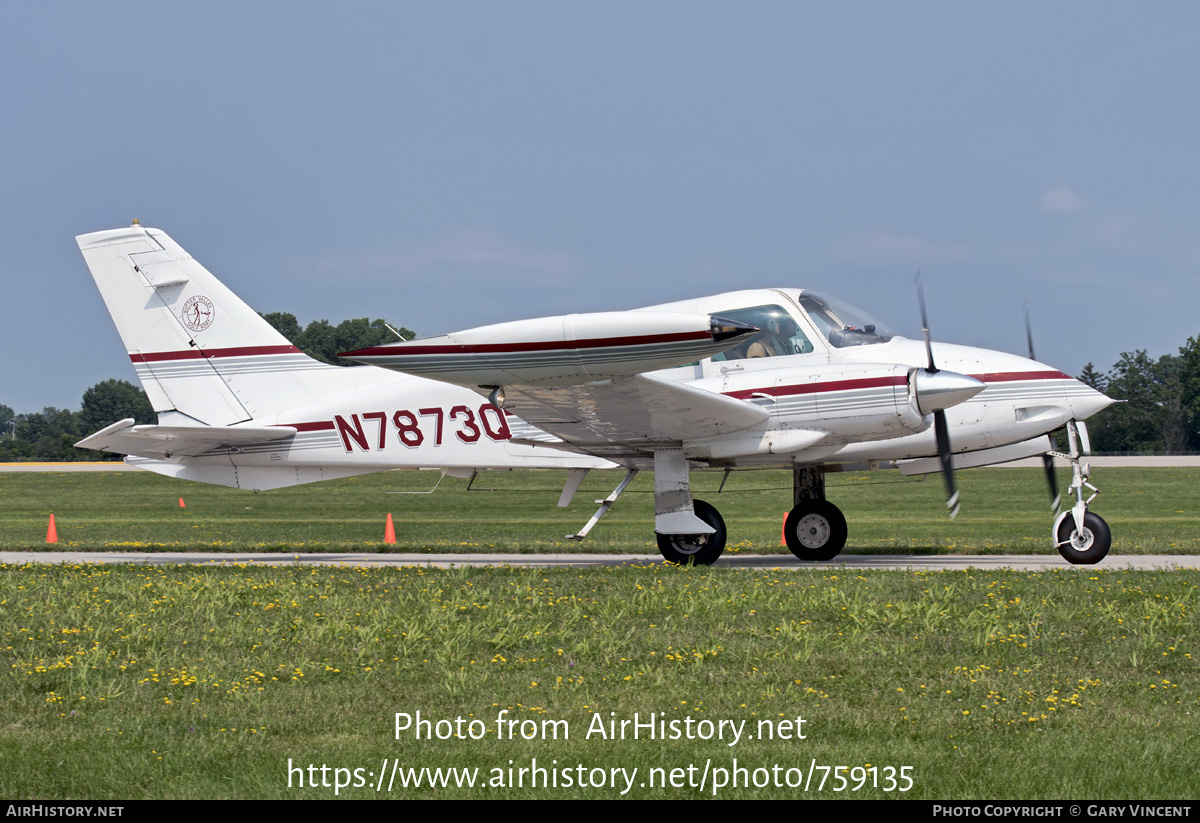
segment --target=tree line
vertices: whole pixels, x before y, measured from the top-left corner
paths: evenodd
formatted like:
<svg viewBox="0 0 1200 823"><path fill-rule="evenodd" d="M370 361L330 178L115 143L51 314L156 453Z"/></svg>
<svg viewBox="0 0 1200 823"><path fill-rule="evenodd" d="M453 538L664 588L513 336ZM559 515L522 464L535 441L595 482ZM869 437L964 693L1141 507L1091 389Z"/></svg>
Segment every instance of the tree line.
<svg viewBox="0 0 1200 823"><path fill-rule="evenodd" d="M1155 361L1143 350L1123 353L1111 369L1102 375L1090 362L1077 379L1119 401L1087 422L1094 451L1142 454L1175 454L1200 451L1200 337L1192 337L1179 350L1179 355L1164 355Z"/></svg>
<svg viewBox="0 0 1200 823"><path fill-rule="evenodd" d="M1107 453L1170 454L1200 451L1200 336L1190 338L1177 355L1164 355L1155 360L1144 350L1123 353L1110 370L1101 373L1089 362L1077 379L1119 401L1087 422L1094 451ZM98 383L84 392L79 412L49 407L37 413L21 414L0 402L0 462L118 460L120 456L74 448L75 442L121 419L132 418L139 423L155 423L155 416L144 392L126 381L113 379ZM337 357L337 353L393 342L398 339L384 320L351 319L334 326L325 320L315 320L302 329L293 314L275 312L262 317L307 355L326 363L348 366L355 365ZM402 327L396 330L406 339L413 339L414 333Z"/></svg>
<svg viewBox="0 0 1200 823"><path fill-rule="evenodd" d="M120 455L75 448L74 443L120 420L132 418L139 424L156 422L156 417L144 391L127 381L112 379L94 385L83 393L81 408L77 411L48 407L37 413L18 414L10 407L0 402L0 462L38 462L120 460ZM322 362L344 366L358 365L337 357L337 353L393 342L399 339L384 320L363 318L346 320L336 326L325 320L315 320L302 329L293 314L276 312L262 316L294 345L310 356ZM396 331L405 339L412 339L416 333L399 326Z"/></svg>

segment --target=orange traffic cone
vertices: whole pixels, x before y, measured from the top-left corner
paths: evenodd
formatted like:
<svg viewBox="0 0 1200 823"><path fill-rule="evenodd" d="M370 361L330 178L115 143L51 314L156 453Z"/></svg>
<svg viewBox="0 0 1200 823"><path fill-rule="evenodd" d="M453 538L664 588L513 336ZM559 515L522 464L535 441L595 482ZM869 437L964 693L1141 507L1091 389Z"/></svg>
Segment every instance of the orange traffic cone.
<svg viewBox="0 0 1200 823"><path fill-rule="evenodd" d="M57 543L58 541L57 533L54 514L52 512L49 516L49 523L46 538L46 543L51 544Z"/></svg>
<svg viewBox="0 0 1200 823"><path fill-rule="evenodd" d="M787 546L786 535L786 521L789 513L785 513L783 517L783 525L781 531L781 537L780 546Z"/></svg>
<svg viewBox="0 0 1200 823"><path fill-rule="evenodd" d="M396 540L393 521L392 514L388 512L385 527L384 544L396 544Z"/></svg>
<svg viewBox="0 0 1200 823"><path fill-rule="evenodd" d="M186 505L182 497L180 497L178 502L180 508L186 508Z"/></svg>

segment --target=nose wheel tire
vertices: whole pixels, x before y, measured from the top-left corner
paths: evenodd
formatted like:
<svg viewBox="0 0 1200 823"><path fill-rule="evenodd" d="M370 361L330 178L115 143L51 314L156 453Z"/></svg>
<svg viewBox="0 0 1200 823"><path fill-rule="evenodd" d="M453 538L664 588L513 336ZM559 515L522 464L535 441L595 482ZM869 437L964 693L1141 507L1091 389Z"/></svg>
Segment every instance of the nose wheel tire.
<svg viewBox="0 0 1200 823"><path fill-rule="evenodd" d="M710 565L716 561L723 552L726 542L726 528L723 519L716 508L704 501L693 500L693 509L696 516L716 530L710 535L692 534L656 534L659 551L667 561L683 565L691 563L697 565Z"/></svg>
<svg viewBox="0 0 1200 823"><path fill-rule="evenodd" d="M1068 510L1060 519L1056 531L1056 541L1059 554L1070 563L1087 565L1099 563L1108 554L1111 544L1111 532L1105 520L1090 511L1085 514L1082 532L1076 529L1074 517Z"/></svg>
<svg viewBox="0 0 1200 823"><path fill-rule="evenodd" d="M836 506L824 500L809 500L802 502L792 509L785 521L784 530L785 541L790 551L801 561L825 561L833 559L840 553L846 542L848 531L845 517Z"/></svg>

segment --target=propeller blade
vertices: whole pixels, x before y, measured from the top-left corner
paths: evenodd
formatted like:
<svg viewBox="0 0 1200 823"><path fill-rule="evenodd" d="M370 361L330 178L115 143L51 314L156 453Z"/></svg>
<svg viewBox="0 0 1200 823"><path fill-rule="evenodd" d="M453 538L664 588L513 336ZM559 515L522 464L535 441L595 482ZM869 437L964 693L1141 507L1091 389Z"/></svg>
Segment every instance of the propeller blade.
<svg viewBox="0 0 1200 823"><path fill-rule="evenodd" d="M933 411L934 424L938 453L947 494L947 508L951 519L955 518L959 512L959 496L954 475L948 426L943 404L940 408L935 407ZM929 375L935 375L939 372L934 360L922 280L919 270L916 276L917 289L928 360L928 366L924 371ZM953 404L962 401L983 389L960 385L957 381L953 386L947 385L944 389L967 389L971 392L959 400L956 394ZM962 381L971 380L962 375L954 375Z"/></svg>
<svg viewBox="0 0 1200 823"><path fill-rule="evenodd" d="M1061 498L1058 488L1057 476L1055 470L1054 459L1051 454L1047 453L1042 455L1043 463L1052 500L1051 505L1051 511L1056 514L1059 510L1061 502Z"/></svg>
<svg viewBox="0 0 1200 823"><path fill-rule="evenodd" d="M942 409L933 413L938 452L947 493L947 506L951 520L959 514L959 496L955 482L948 430L945 413Z"/></svg>
<svg viewBox="0 0 1200 823"><path fill-rule="evenodd" d="M1034 349L1034 345L1031 326L1030 316L1027 301L1024 306L1024 314L1025 326L1027 334L1027 342L1030 360L1036 360Z"/></svg>
<svg viewBox="0 0 1200 823"><path fill-rule="evenodd" d="M916 279L919 303L921 312L922 324L927 352L928 362L927 370L931 373L936 373L938 370L935 365L932 351L931 340L927 318L926 306L920 272L918 272Z"/></svg>

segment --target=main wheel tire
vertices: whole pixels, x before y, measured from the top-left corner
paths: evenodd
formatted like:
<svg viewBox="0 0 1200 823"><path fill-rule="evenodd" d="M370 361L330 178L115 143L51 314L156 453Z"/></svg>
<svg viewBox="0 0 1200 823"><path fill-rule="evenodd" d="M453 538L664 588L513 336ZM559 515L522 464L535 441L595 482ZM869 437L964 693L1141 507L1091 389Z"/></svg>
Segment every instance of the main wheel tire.
<svg viewBox="0 0 1200 823"><path fill-rule="evenodd" d="M784 529L785 541L790 551L801 561L827 561L837 556L845 545L848 529L844 516L836 506L824 500L809 500L799 503L786 517Z"/></svg>
<svg viewBox="0 0 1200 823"><path fill-rule="evenodd" d="M711 565L721 556L726 544L726 528L723 519L716 508L704 501L693 500L693 509L696 516L715 529L714 533L708 535L686 534L676 534L672 535L656 534L659 551L667 561L679 564Z"/></svg>
<svg viewBox="0 0 1200 823"><path fill-rule="evenodd" d="M1058 525L1056 536L1060 555L1070 563L1088 565L1098 563L1108 554L1111 544L1111 533L1107 523L1101 517L1091 512L1085 513L1082 533L1077 531L1074 518L1068 510Z"/></svg>

